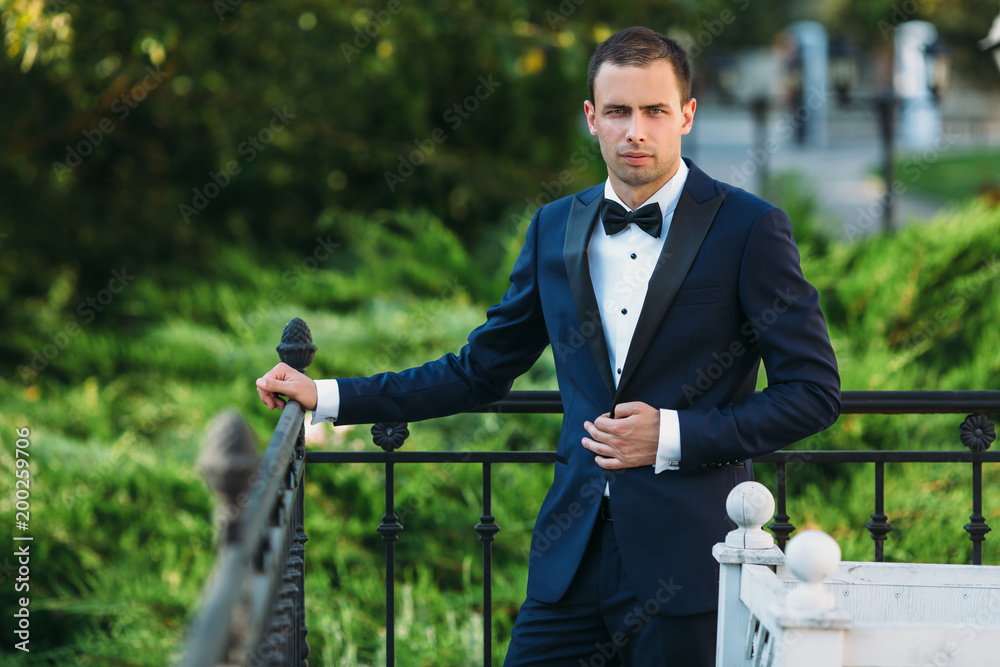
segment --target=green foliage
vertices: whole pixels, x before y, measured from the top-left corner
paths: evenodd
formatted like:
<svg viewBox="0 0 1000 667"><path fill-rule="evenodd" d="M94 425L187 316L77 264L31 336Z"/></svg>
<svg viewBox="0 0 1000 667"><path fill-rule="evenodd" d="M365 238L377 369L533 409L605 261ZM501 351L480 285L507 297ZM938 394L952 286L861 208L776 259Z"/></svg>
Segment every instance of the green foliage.
<svg viewBox="0 0 1000 667"><path fill-rule="evenodd" d="M0 380L6 400L0 431L31 427L33 465L32 520L38 526L32 563L32 655L11 657L11 664L166 664L175 651L213 561L212 497L195 468L206 421L234 402L261 437L273 428L275 416L257 405L251 381L276 360L273 347L284 321L299 315L309 323L320 351L310 371L316 376L344 376L405 367L456 349L482 317L483 303L469 289L441 295L446 279L473 285L480 268L458 251L456 238L431 217L418 214L358 219L349 248L336 248L324 267L308 270L303 255L288 254L266 272L243 251L221 253L213 280L188 276L171 285L139 280L118 296L133 316L132 328L118 332L96 320L28 383L16 377ZM933 224L909 226L895 237L874 237L855 244L818 243L816 223L798 226L805 274L820 289L846 389L972 389L997 387L1000 372L993 315L1000 307L1000 210L975 202ZM477 661L481 651L481 545L473 528L481 512L481 466L458 465L396 466L396 508L405 529L397 546L397 650L401 664L465 665ZM381 518L383 472L375 465L315 465L307 471L307 574L309 637L317 662L333 665L376 664L384 660L382 542L375 530ZM810 450L848 448L958 448L958 417L847 415L832 428L794 446L804 457L788 468L790 516L799 528L815 525L835 535L848 559L871 560L873 544L862 526L874 509L870 465L818 466L808 463ZM886 544L887 559L968 563L972 547L962 527L971 509L969 470L963 466L887 466L887 513L895 529ZM535 515L552 476L550 465L496 465L493 471L493 512L502 528L494 545L494 659L500 662L526 585L526 551ZM558 416L461 415L412 425L408 450L550 449L558 431ZM311 447L336 450L372 448L367 427L310 428ZM1000 470L986 466L986 522L1000 522ZM551 356L546 356L515 388L552 388L555 381ZM35 305L57 331L65 327L64 313L43 301ZM806 213L811 206L801 187L786 187L801 200L788 208ZM774 489L774 471L761 464L757 478ZM396 241L417 229L427 230L411 247ZM11 496L0 495L0 514L12 514ZM984 560L1000 563L988 540ZM521 233L512 231L508 247L517 247ZM384 272L366 258L384 257ZM299 282L281 279L289 269Z"/></svg>
<svg viewBox="0 0 1000 667"><path fill-rule="evenodd" d="M855 363L842 369L845 386L860 389L950 389L997 386L1000 375L1000 358L995 353L1000 336L992 324L1000 306L1000 241L995 233L1000 222L1000 210L975 201L935 224L907 226L894 237L875 237L863 243L834 247L823 259L823 268L807 264L821 293L839 355Z"/></svg>
<svg viewBox="0 0 1000 667"><path fill-rule="evenodd" d="M925 152L905 156L897 162L896 173L901 174L913 191L959 204L977 196L986 196L995 202L1000 201L1000 152L988 149L959 149L951 148L944 152L931 149Z"/></svg>
<svg viewBox="0 0 1000 667"><path fill-rule="evenodd" d="M226 248L236 245L308 254L320 233L338 243L364 242L353 227L379 207L427 220L429 210L467 246L487 236L507 237L512 203L535 197L569 169L580 188L602 178L599 160L574 161L582 141L591 141L581 127L587 61L596 43L625 25L644 24L714 45L766 43L778 28L780 13L735 0L644 2L613 8L596 3L464 2L244 2L104 3L100 6L63 1L5 0L0 5L7 53L0 61L6 99L18 101L0 108L0 181L4 182L0 224L0 317L14 331L32 330L37 310L75 304L107 286L111 270L123 268L162 285L214 270ZM8 362L24 341L0 339L0 363ZM491 276L503 255L493 251L478 257ZM12 307L22 301L41 302L35 311Z"/></svg>
<svg viewBox="0 0 1000 667"><path fill-rule="evenodd" d="M598 41L627 24L646 24L704 46L694 63L701 72L721 48L767 44L789 19L809 18L795 2L638 2L622 8L600 3L458 2L364 2L82 3L0 0L6 55L0 58L6 103L0 107L2 206L0 210L0 393L5 399L0 433L27 426L32 432L32 654L4 656L4 664L167 665L213 564L212 497L195 470L206 421L235 403L258 434L270 433L276 418L257 404L252 381L276 361L274 347L283 324L297 315L310 323L319 351L310 373L332 378L406 367L457 349L503 289L531 213L546 200L597 182L604 172L592 139L578 125L589 54ZM847 389L993 388L997 385L998 213L980 202L937 224L848 246L829 243L801 182L775 192L796 222L806 274L820 289ZM406 529L398 546L399 664L467 665L480 656L480 542L472 529L481 511L479 466L399 466L396 499ZM380 516L382 471L369 466L314 466L307 475L309 638L318 664L378 664L383 660ZM891 559L967 561L970 545L960 526L969 509L967 470L888 467ZM500 662L526 583L525 551L536 511L551 479L551 467L500 465L494 468L494 512L502 528L494 548L494 655ZM871 543L860 528L871 511L869 471L826 470L804 463L790 468L793 522L813 521L840 539L846 557L868 558ZM553 416L463 415L413 426L409 449L550 449L559 426ZM847 416L826 433L795 445L803 451L838 447L957 447L954 418ZM366 428L315 431L316 447L370 449ZM547 355L515 388L554 388L553 362ZM841 4L845 23L876 34L878 16L851 2ZM988 466L986 507L999 508L997 472ZM13 516L11 494L2 493L0 515ZM0 606L9 610L13 593L4 586ZM921 11L942 14L940 3L923 3ZM10 448L0 451L3 468L10 469ZM952 12L950 21L986 13ZM922 181L945 182L928 170ZM998 562L988 541L985 560Z"/></svg>

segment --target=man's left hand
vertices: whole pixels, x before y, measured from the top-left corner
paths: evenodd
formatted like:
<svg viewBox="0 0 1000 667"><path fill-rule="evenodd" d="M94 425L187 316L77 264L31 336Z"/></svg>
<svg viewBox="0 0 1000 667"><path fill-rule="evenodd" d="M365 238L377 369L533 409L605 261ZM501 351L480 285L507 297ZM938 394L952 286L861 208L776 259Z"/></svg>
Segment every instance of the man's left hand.
<svg viewBox="0 0 1000 667"><path fill-rule="evenodd" d="M597 455L596 460L599 466L605 469L619 469L654 465L659 441L660 411L643 402L631 402L616 405L614 419L607 412L592 422L585 422L584 427L591 437L582 439L583 446Z"/></svg>

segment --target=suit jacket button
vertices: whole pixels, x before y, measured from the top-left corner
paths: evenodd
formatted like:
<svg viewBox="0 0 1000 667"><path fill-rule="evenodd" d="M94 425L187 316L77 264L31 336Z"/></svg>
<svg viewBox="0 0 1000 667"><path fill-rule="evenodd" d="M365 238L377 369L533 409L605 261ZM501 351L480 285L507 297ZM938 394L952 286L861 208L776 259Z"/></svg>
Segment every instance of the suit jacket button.
<svg viewBox="0 0 1000 667"><path fill-rule="evenodd" d="M703 463L699 465L699 469L704 470L708 468L708 464L704 463Z"/></svg>

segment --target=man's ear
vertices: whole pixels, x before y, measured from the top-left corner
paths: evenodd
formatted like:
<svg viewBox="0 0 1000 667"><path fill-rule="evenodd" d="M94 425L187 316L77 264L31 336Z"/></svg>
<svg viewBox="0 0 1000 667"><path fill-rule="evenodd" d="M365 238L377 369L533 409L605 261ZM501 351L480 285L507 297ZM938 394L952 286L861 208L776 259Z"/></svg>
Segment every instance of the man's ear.
<svg viewBox="0 0 1000 667"><path fill-rule="evenodd" d="M593 136L597 136L597 130L595 122L596 116L596 108L592 102L588 100L584 100L584 110L589 130Z"/></svg>
<svg viewBox="0 0 1000 667"><path fill-rule="evenodd" d="M690 133L696 108L696 99L692 96L682 107L682 113L684 120L681 130L681 134L684 135Z"/></svg>

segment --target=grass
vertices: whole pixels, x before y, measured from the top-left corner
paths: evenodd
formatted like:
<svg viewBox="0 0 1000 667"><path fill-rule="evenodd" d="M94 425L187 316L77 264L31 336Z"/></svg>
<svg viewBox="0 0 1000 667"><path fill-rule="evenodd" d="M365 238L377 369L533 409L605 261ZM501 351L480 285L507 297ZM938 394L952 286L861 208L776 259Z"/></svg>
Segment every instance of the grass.
<svg viewBox="0 0 1000 667"><path fill-rule="evenodd" d="M950 202L964 202L979 196L988 196L995 202L1000 200L1000 151L995 148L974 148L945 146L941 149L933 147L925 151L904 154L897 160L895 174L898 179L914 192Z"/></svg>
<svg viewBox="0 0 1000 667"><path fill-rule="evenodd" d="M285 321L297 315L309 323L319 350L310 372L315 377L337 377L411 365L456 349L482 317L484 299L477 296L494 278L472 279L478 268L454 251L454 240L437 226L413 257L403 243L383 243L368 227L356 244L364 256L380 256L387 272L344 258L287 283L280 277L303 258L283 256L266 272L244 251L223 252L212 275L138 280L111 305L128 318L94 320L35 375L11 371L0 382L5 401L0 433L13 439L14 428L30 427L32 464L31 654L4 655L4 665L162 665L170 662L213 564L212 496L195 468L206 424L221 409L234 405L264 441L278 417L258 405L252 380L277 361L274 349ZM809 227L800 230L804 272L820 289L846 389L977 389L998 387L1000 334L994 322L1000 309L1000 213L979 201L934 224L909 227L893 239L875 237L849 247L813 237ZM481 513L481 468L458 464L397 467L396 495L405 528L397 547L397 652L399 664L445 666L477 663L481 654L481 545L473 528ZM383 512L382 470L374 465L321 465L307 470L307 612L314 663L326 665L384 664L382 541L375 531ZM971 473L966 465L891 465L886 470L886 512L895 529L885 544L888 560L967 563L972 547L962 527L971 511ZM509 632L525 591L527 546L533 521L552 476L552 466L509 464L494 468L494 513L501 528L494 549L494 660L502 661ZM872 541L863 526L874 509L871 464L835 467L800 464L789 467L789 512L796 527L819 526L839 540L845 559L872 560ZM556 416L463 415L411 425L410 449L550 449L560 426ZM957 449L960 416L847 416L824 433L797 444L795 449ZM63 288L26 307L39 326L18 334L24 362L76 317ZM372 449L367 427L320 429L314 448ZM984 506L988 524L1000 526L1000 469L986 465ZM515 388L555 388L552 358L545 357ZM417 215L394 226L394 233L412 233L422 222ZM996 540L985 542L984 562L1000 564ZM13 518L12 496L0 494L0 515ZM774 490L774 471L759 465L758 477ZM9 585L0 594L5 610L16 604ZM0 451L3 468L14 469L10 446ZM11 615L3 615L3 635L12 637Z"/></svg>

